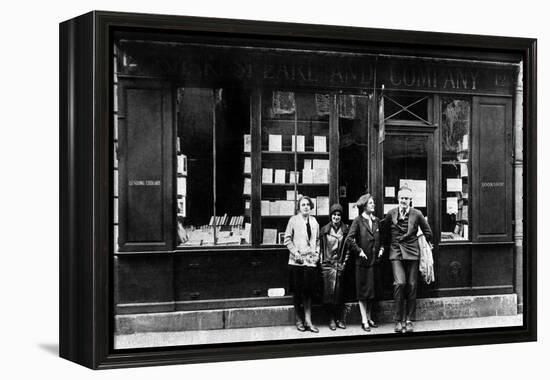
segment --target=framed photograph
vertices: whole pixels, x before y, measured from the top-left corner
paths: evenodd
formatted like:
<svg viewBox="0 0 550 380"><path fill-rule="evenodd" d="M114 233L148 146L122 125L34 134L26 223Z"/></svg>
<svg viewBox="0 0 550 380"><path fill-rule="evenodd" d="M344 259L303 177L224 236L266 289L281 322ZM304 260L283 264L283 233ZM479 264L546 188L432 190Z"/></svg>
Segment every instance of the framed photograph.
<svg viewBox="0 0 550 380"><path fill-rule="evenodd" d="M91 368L107 368L516 342L536 340L536 43L534 39L421 32L95 11L60 24L60 259L60 356ZM262 180L266 173L288 173L273 180ZM290 227L293 241L285 246L282 237Z"/></svg>

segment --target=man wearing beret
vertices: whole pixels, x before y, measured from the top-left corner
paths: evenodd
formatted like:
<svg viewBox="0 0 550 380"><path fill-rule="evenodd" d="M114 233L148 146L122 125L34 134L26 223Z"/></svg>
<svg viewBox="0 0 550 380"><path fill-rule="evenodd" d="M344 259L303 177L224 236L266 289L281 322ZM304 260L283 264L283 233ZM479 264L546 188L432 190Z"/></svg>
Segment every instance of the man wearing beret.
<svg viewBox="0 0 550 380"><path fill-rule="evenodd" d="M415 318L416 304L417 282L419 267L420 250L417 239L418 227L422 230L428 243L432 241L432 232L423 214L417 209L410 207L412 196L412 190L404 185L399 189L398 196L399 206L389 211L386 215L382 224L382 245L390 247L389 259L392 265L394 281L394 310L395 332L413 332L413 322Z"/></svg>

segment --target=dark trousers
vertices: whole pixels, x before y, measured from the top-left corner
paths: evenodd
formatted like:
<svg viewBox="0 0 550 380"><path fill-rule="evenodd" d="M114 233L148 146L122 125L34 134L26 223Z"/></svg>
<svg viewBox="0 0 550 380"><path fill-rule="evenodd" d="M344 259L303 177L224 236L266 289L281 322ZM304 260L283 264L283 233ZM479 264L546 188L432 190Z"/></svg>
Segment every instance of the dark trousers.
<svg viewBox="0 0 550 380"><path fill-rule="evenodd" d="M415 317L416 305L417 281L419 266L419 260L391 260L394 279L394 290L393 294L394 300L394 322L414 321Z"/></svg>

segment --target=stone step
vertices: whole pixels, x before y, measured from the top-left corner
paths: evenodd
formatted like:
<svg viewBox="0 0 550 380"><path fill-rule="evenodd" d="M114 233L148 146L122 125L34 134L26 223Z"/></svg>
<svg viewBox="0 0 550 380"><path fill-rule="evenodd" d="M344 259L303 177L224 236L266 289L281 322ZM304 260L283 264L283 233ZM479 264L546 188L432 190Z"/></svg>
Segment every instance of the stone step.
<svg viewBox="0 0 550 380"><path fill-rule="evenodd" d="M276 305L278 306L249 307L207 310L184 311L157 313L116 315L115 320L115 334L130 334L137 333L224 329L294 325L294 313L292 305ZM504 295L476 296L429 298L417 300L417 306L416 319L420 321L425 320L434 320L517 315L517 297L514 293ZM392 301L383 301L376 304L374 314L374 318L381 323L392 322ZM347 322L356 324L360 322L360 316L357 303L349 303ZM325 311L321 306L315 306L312 311L314 324L325 324L327 319Z"/></svg>

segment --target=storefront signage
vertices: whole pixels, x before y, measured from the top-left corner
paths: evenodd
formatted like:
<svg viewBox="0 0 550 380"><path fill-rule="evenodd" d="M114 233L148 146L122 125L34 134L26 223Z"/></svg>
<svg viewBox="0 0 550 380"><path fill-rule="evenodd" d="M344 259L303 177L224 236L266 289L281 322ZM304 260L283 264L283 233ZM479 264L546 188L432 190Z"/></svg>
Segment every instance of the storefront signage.
<svg viewBox="0 0 550 380"><path fill-rule="evenodd" d="M249 85L276 85L286 87L305 87L309 86L333 88L358 88L371 91L374 86L381 88L383 84L386 89L397 89L448 92L512 94L514 70L513 66L499 66L480 63L460 62L422 58L406 58L398 56L352 55L341 53L316 52L291 50L285 51L270 49L255 51L239 48L201 47L181 45L179 49L169 46L156 45L145 48L139 44L126 43L121 48L124 57L118 70L123 74L166 76L174 77L189 83L195 82L199 85L221 86L236 82Z"/></svg>
<svg viewBox="0 0 550 380"><path fill-rule="evenodd" d="M129 180L128 186L160 186L161 182L160 180Z"/></svg>
<svg viewBox="0 0 550 380"><path fill-rule="evenodd" d="M504 182L482 182L481 185L482 188L493 188L504 187Z"/></svg>

